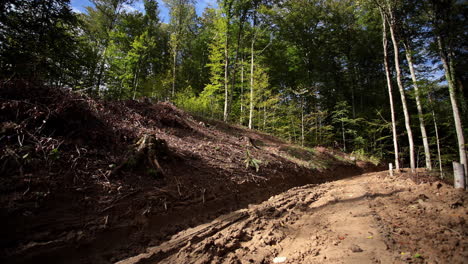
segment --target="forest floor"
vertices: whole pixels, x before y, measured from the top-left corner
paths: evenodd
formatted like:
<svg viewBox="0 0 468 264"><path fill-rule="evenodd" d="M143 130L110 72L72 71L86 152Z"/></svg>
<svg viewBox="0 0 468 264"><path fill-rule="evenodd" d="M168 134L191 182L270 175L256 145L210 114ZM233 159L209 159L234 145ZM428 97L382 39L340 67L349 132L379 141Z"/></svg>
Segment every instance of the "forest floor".
<svg viewBox="0 0 468 264"><path fill-rule="evenodd" d="M419 184L404 176L389 177L387 171L370 173L318 185L308 185L294 188L275 196L260 204L220 217L212 222L181 232L168 241L158 246L147 248L146 253L118 262L119 264L166 263L468 263L468 244L466 224L467 210L463 203L468 198L464 190L455 190L451 187L439 182Z"/></svg>
<svg viewBox="0 0 468 264"><path fill-rule="evenodd" d="M239 126L192 116L166 102L97 100L67 90L17 83L0 86L0 263L114 263L120 261L149 263L238 262L269 263L276 257L285 256L288 262L324 261L347 262L354 258L392 260L406 258L416 261L460 263L466 259L466 192L455 190L424 173L388 178L385 172L359 175L379 170L378 166L337 150L323 147L305 148L293 145L272 136ZM150 144L142 145L142 139L147 139Z"/></svg>

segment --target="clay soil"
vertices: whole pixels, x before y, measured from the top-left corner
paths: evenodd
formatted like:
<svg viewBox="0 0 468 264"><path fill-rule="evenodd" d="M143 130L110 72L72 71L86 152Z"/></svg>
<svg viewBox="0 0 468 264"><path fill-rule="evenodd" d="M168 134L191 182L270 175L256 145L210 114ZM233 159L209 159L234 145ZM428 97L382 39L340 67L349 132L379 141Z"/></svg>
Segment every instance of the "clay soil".
<svg viewBox="0 0 468 264"><path fill-rule="evenodd" d="M309 149L297 147L274 137L238 126L192 116L166 102L97 100L66 90L17 82L1 84L0 90L0 263L7 263L153 263L271 263L275 257L285 257L288 263L356 262L377 261L384 263L401 262L460 263L466 260L466 194L422 175L401 175L397 178L386 177L386 173L361 174L379 170L376 166L335 150L323 147ZM153 150L163 173L156 173L148 162L138 162L133 159L137 141L149 135L163 142L167 148ZM252 163L253 159L260 161L258 168Z"/></svg>
<svg viewBox="0 0 468 264"><path fill-rule="evenodd" d="M158 246L148 248L144 253L122 261L118 264L169 263L375 263L468 263L468 245L466 223L468 217L465 203L467 196L464 190L456 190L440 182L416 184L406 176L389 177L387 172L375 172L319 185L309 185L293 188L262 203L221 217L210 223L181 232L168 241Z"/></svg>

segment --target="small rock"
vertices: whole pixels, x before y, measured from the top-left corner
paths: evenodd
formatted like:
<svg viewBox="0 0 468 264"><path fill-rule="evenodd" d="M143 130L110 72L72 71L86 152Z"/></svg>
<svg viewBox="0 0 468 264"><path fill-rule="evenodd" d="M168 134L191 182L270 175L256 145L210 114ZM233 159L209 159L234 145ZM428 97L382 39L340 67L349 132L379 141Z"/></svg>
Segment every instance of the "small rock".
<svg viewBox="0 0 468 264"><path fill-rule="evenodd" d="M363 251L360 247L356 245L352 245L350 248L351 251L355 253L359 252L363 252Z"/></svg>
<svg viewBox="0 0 468 264"><path fill-rule="evenodd" d="M276 257L273 259L273 263L282 263L286 261L286 257Z"/></svg>

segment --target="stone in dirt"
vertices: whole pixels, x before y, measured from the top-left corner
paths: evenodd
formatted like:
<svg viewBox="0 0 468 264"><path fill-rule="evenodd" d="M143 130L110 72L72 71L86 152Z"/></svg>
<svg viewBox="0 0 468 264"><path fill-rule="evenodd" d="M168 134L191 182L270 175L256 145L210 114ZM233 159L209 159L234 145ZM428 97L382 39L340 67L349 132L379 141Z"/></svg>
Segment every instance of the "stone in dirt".
<svg viewBox="0 0 468 264"><path fill-rule="evenodd" d="M273 263L282 263L286 261L286 257L277 257L273 259Z"/></svg>
<svg viewBox="0 0 468 264"><path fill-rule="evenodd" d="M350 248L351 251L355 253L362 252L364 251L358 246L354 244L354 246L353 244Z"/></svg>

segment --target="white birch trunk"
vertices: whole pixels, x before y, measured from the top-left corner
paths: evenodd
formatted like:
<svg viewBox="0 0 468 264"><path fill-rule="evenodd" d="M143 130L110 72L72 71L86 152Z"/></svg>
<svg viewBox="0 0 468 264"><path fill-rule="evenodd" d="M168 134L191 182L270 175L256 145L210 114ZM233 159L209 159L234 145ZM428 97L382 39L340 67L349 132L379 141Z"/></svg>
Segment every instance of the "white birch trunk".
<svg viewBox="0 0 468 264"><path fill-rule="evenodd" d="M437 150L438 156L439 167L440 173L440 177L444 179L443 170L441 158L441 153L439 136L438 131L438 126L436 120L436 118L434 110L432 110L432 115L434 124L436 139Z"/></svg>
<svg viewBox="0 0 468 264"><path fill-rule="evenodd" d="M405 127L407 132L409 144L410 154L409 152L410 162L410 167L412 172L415 172L415 163L414 146L413 135L410 122L410 117L406 101L406 98L404 88L402 81L401 72L399 61L399 49L398 44L394 30L395 26L395 20L393 16L393 11L389 5L388 8L388 12L390 17L388 18L390 27L389 27L394 49L394 59L395 67L397 75L397 83L399 88L405 120Z"/></svg>
<svg viewBox="0 0 468 264"><path fill-rule="evenodd" d="M393 144L394 146L395 168L398 173L400 171L399 158L398 140L397 135L395 115L394 106L393 100L392 85L388 60L387 37L387 32L385 16L381 10L381 14L383 23L383 38L384 60L384 64L387 82L388 91L390 104L391 116L392 126Z"/></svg>
<svg viewBox="0 0 468 264"><path fill-rule="evenodd" d="M240 125L243 125L244 106L243 104L244 94L243 86L244 82L244 60L242 56L241 63L241 81L240 86L241 84L240 102Z"/></svg>
<svg viewBox="0 0 468 264"><path fill-rule="evenodd" d="M248 128L251 129L252 129L253 124L253 120L254 100L254 48L255 38L252 39L251 48L251 55L250 78L250 102L249 121Z"/></svg>
<svg viewBox="0 0 468 264"><path fill-rule="evenodd" d="M419 90L416 77L411 53L412 51L409 44L404 44L406 56L408 63L415 92L415 96L417 107L418 115L420 126L423 142L425 157L426 168L429 170L432 170L431 158L430 154L430 150L425 124L420 97Z"/></svg>
<svg viewBox="0 0 468 264"><path fill-rule="evenodd" d="M229 84L228 75L229 60L228 47L228 32L226 32L226 38L224 54L225 55L224 83L225 93L224 108L223 121L226 122L228 121L229 109L229 97L228 82Z"/></svg>
<svg viewBox="0 0 468 264"><path fill-rule="evenodd" d="M447 80L452 108L454 120L457 136L460 161L461 164L464 165L464 169L465 175L468 175L467 162L466 152L465 147L465 141L463 133L463 129L457 102L455 92L455 83L453 78L453 74L449 66L448 59L444 50L441 38L438 35L438 42L439 50L441 58L445 72L445 76Z"/></svg>

